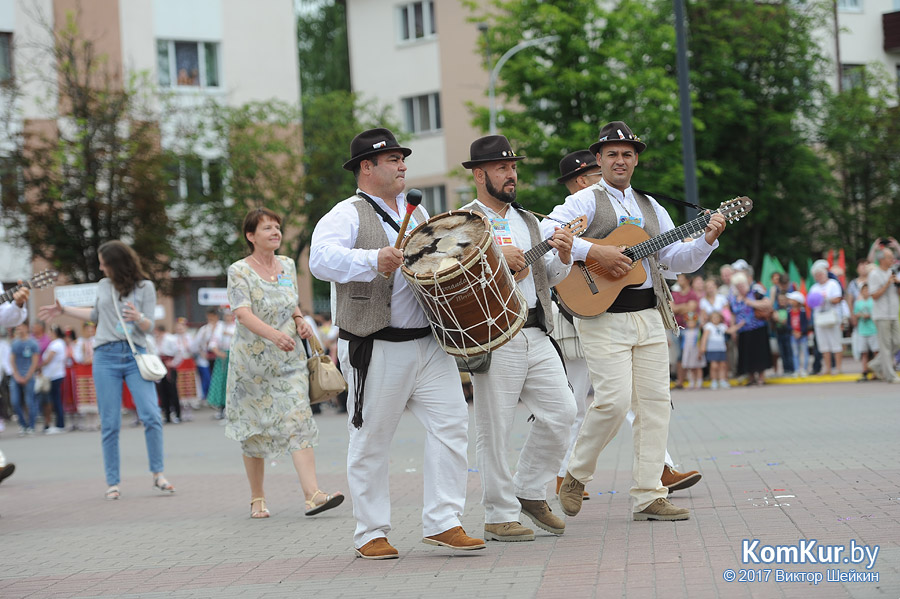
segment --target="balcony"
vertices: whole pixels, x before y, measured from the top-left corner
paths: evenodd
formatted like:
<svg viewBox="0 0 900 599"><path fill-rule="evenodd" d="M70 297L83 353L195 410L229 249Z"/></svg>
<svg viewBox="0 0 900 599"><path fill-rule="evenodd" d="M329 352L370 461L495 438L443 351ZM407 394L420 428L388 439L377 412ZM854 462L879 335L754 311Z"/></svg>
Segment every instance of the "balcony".
<svg viewBox="0 0 900 599"><path fill-rule="evenodd" d="M882 16L883 36L884 40L883 47L885 52L900 52L900 10L895 12L885 13Z"/></svg>

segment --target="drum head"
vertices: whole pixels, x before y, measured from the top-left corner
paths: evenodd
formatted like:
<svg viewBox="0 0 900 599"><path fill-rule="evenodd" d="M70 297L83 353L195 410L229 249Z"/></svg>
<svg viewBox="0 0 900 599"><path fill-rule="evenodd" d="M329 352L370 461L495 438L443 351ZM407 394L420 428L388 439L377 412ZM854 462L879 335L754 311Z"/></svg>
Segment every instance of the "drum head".
<svg viewBox="0 0 900 599"><path fill-rule="evenodd" d="M416 277L430 278L441 271L456 267L477 252L479 247L485 244L485 237L490 234L490 225L485 218L470 211L452 211L447 213L437 215L415 228L404 241L401 247L404 255L404 266Z"/></svg>

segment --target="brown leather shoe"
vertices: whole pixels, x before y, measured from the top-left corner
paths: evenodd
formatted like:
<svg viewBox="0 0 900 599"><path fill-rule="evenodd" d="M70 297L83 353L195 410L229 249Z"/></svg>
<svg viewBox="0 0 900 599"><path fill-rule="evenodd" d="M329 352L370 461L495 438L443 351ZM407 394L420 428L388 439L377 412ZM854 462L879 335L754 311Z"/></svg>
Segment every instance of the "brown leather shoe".
<svg viewBox="0 0 900 599"><path fill-rule="evenodd" d="M679 472L665 464L663 470L661 477L661 484L667 488L670 492L685 489L690 487L697 483L703 476L696 471L692 471L685 473Z"/></svg>
<svg viewBox="0 0 900 599"><path fill-rule="evenodd" d="M684 508L680 508L674 505L664 498L659 498L654 501L642 511L633 513L633 519L636 521L649 521L653 520L666 521L676 521L689 519L689 510Z"/></svg>
<svg viewBox="0 0 900 599"><path fill-rule="evenodd" d="M531 519L535 525L544 530L557 535L562 535L565 531L565 521L553 514L551 509L545 500L529 500L517 498L522 506L522 512Z"/></svg>
<svg viewBox="0 0 900 599"><path fill-rule="evenodd" d="M556 479L556 489L555 494L558 495L561 486L564 479L563 477L557 476ZM583 500L590 500L590 494L585 490L583 493Z"/></svg>
<svg viewBox="0 0 900 599"><path fill-rule="evenodd" d="M558 492L558 496L562 512L568 516L576 516L579 512L581 508L584 496L584 484L580 482L567 472Z"/></svg>
<svg viewBox="0 0 900 599"><path fill-rule="evenodd" d="M518 522L503 522L505 523L485 524L484 530L485 538L488 540L507 542L534 541L534 531L522 525Z"/></svg>
<svg viewBox="0 0 900 599"><path fill-rule="evenodd" d="M355 549L357 556L366 559L375 560L396 559L400 556L398 550L391 546L385 537L377 537L360 548Z"/></svg>
<svg viewBox="0 0 900 599"><path fill-rule="evenodd" d="M459 550L472 550L485 549L485 540L469 537L460 525L437 535L434 535L423 538L422 542L426 544L446 547Z"/></svg>

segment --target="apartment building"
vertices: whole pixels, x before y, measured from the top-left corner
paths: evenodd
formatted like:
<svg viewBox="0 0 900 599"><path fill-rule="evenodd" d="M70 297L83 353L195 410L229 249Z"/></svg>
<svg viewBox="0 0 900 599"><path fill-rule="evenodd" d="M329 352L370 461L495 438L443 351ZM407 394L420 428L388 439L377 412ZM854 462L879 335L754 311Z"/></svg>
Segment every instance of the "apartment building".
<svg viewBox="0 0 900 599"><path fill-rule="evenodd" d="M837 37L834 28L830 30L824 46L835 64L841 63L840 72L835 71L834 84L836 88L839 80L842 89L862 84L861 69L865 64L880 63L895 77L900 88L900 0L837 0Z"/></svg>
<svg viewBox="0 0 900 599"><path fill-rule="evenodd" d="M425 196L423 202L431 215L457 207L473 199L474 189L459 164L469 158L469 144L482 134L472 126L468 103L485 104L488 79L481 56L476 53L478 30L475 24L467 22L468 12L457 0L424 0L408 2L393 0L347 0L347 17L352 85L355 91L393 109L393 114L411 138L403 142L414 151L408 159L407 186L421 189Z"/></svg>
<svg viewBox="0 0 900 599"><path fill-rule="evenodd" d="M188 106L211 98L234 107L250 101L275 99L299 105L300 93L294 0L268 0L256 2L233 0L0 0L0 94L4 82L16 77L24 92L17 108L21 116L19 126L39 124L57 117L46 109L56 92L28 75L32 69L51 71L55 68L33 50L33 45L47 42L48 33L36 24L35 15L44 15L56 28L65 27L67 13L78 14L78 26L85 37L94 41L98 53L106 54L110 67L122 74L146 71L162 90L173 93L177 102ZM224 274L196 267L185 282L183 295L162 301L168 322L174 316L187 316L191 322L203 322L203 307L197 305L198 288L224 286ZM0 248L0 280L8 282L28 278L36 266L26 252L5 242ZM195 173L183 166L178 185L179 193L186 194L190 185L213 186L222 173L215 167L215 156L209 156ZM311 286L308 276L301 280L301 301L311 306ZM20 193L9 176L0 183L1 193ZM52 298L52 292L36 292L38 306ZM163 123L163 146L171 147L172 142ZM0 157L7 141L0 140Z"/></svg>

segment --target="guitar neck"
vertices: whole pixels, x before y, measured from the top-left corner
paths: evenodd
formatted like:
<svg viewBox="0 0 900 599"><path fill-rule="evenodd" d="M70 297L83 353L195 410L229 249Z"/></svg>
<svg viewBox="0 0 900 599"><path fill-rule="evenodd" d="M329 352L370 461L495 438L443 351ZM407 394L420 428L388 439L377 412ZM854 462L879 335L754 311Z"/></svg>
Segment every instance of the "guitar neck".
<svg viewBox="0 0 900 599"><path fill-rule="evenodd" d="M10 289L0 294L0 304L11 302L15 293L22 288L31 288L31 284L27 282L20 285L16 285Z"/></svg>
<svg viewBox="0 0 900 599"><path fill-rule="evenodd" d="M633 261L640 260L658 251L663 248L689 237L706 228L710 220L712 213L701 215L696 219L624 250L623 253Z"/></svg>
<svg viewBox="0 0 900 599"><path fill-rule="evenodd" d="M552 249L549 243L549 239L544 241L536 245L524 253L526 268L535 262L551 249Z"/></svg>

